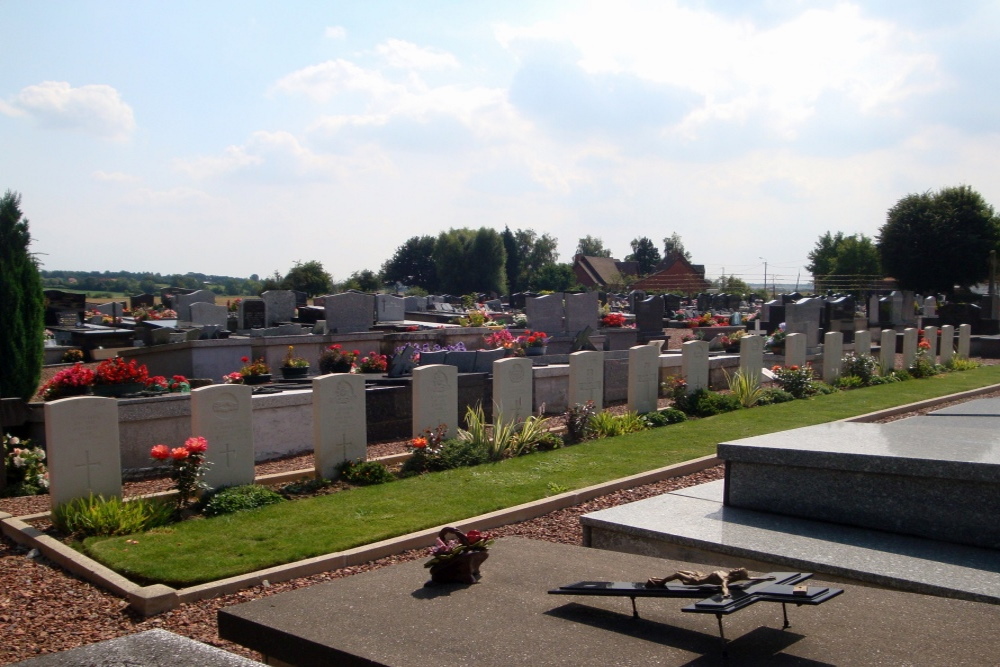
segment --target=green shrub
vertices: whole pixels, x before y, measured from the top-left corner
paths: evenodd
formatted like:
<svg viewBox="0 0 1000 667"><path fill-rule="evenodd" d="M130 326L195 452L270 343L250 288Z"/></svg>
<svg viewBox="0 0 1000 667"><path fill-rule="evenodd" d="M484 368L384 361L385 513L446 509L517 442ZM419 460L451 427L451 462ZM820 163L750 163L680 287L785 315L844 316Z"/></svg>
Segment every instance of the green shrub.
<svg viewBox="0 0 1000 667"><path fill-rule="evenodd" d="M782 389L798 399L804 399L817 393L817 388L814 382L814 374L811 366L807 364L801 368L795 365L782 367L777 365L772 369L775 375L775 380Z"/></svg>
<svg viewBox="0 0 1000 667"><path fill-rule="evenodd" d="M488 452L482 444L458 439L447 439L434 448L417 449L413 451L413 455L403 464L402 472L407 475L438 471L481 464L490 461Z"/></svg>
<svg viewBox="0 0 1000 667"><path fill-rule="evenodd" d="M285 500L280 494L264 486L250 484L225 488L219 490L212 494L203 505L203 513L209 517L254 509L281 502Z"/></svg>
<svg viewBox="0 0 1000 667"><path fill-rule="evenodd" d="M298 495L302 495L314 493L333 484L333 481L325 478L305 478L288 483L280 487L279 491L284 497L289 498Z"/></svg>
<svg viewBox="0 0 1000 667"><path fill-rule="evenodd" d="M100 495L96 496L92 494L85 498L78 498L55 507L51 514L52 523L61 532L79 537L126 535L144 531L171 523L174 512L174 507L172 501L159 498L136 498L126 502L116 496L106 499Z"/></svg>
<svg viewBox="0 0 1000 667"><path fill-rule="evenodd" d="M765 389L761 397L758 401L758 405L769 405L787 402L795 400L795 397L790 393L778 388L770 388Z"/></svg>
<svg viewBox="0 0 1000 667"><path fill-rule="evenodd" d="M368 461L360 459L356 461L345 461L339 468L341 478L348 483L359 485L374 485L394 481L395 477L383 463L376 461Z"/></svg>
<svg viewBox="0 0 1000 667"><path fill-rule="evenodd" d="M539 437L534 446L535 451L549 451L563 447L564 443L562 436L552 432L546 432Z"/></svg>
<svg viewBox="0 0 1000 667"><path fill-rule="evenodd" d="M635 412L628 412L619 416L609 412L600 412L590 417L588 424L588 429L592 436L598 438L613 437L644 430L648 428L646 421Z"/></svg>
<svg viewBox="0 0 1000 667"><path fill-rule="evenodd" d="M589 401L585 404L576 404L567 411L566 418L566 422L567 430L565 438L566 443L572 445L593 437L589 429L590 419L597 411L593 401Z"/></svg>
<svg viewBox="0 0 1000 667"><path fill-rule="evenodd" d="M854 375L841 375L835 380L834 384L838 389L847 390L859 388L866 386L865 382L861 377Z"/></svg>
<svg viewBox="0 0 1000 667"><path fill-rule="evenodd" d="M681 398L675 402L675 407L681 410L689 416L706 417L737 410L742 408L736 396L720 394L703 388Z"/></svg>
<svg viewBox="0 0 1000 667"><path fill-rule="evenodd" d="M859 383L849 382L848 386L852 388L857 387L869 386L874 384L874 379L879 376L880 366L878 360L870 355L858 355L851 353L842 358L841 378L848 377L859 379Z"/></svg>
<svg viewBox="0 0 1000 667"><path fill-rule="evenodd" d="M548 430L548 419L541 416L531 416L519 423L504 420L500 414L496 412L493 424L488 424L481 406L474 408L468 407L466 417L466 429L459 429L458 438L486 451L490 460L495 461L518 456L534 451L536 443Z"/></svg>
<svg viewBox="0 0 1000 667"><path fill-rule="evenodd" d="M686 421L687 415L680 410L671 407L663 410L646 413L641 416L650 428L657 428L680 422Z"/></svg>
<svg viewBox="0 0 1000 667"><path fill-rule="evenodd" d="M951 371L962 371L971 370L979 367L981 365L974 361L967 359L954 356L945 364L945 369Z"/></svg>
<svg viewBox="0 0 1000 667"><path fill-rule="evenodd" d="M915 378L922 378L929 377L939 374L944 368L934 363L933 359L929 358L922 349L915 358L911 366L907 369L910 375Z"/></svg>
<svg viewBox="0 0 1000 667"><path fill-rule="evenodd" d="M730 391L743 408L750 408L755 406L759 401L763 391L758 377L754 377L741 371L737 371L733 376L727 376Z"/></svg>
<svg viewBox="0 0 1000 667"><path fill-rule="evenodd" d="M23 439L4 433L2 437L2 447L0 447L0 457L5 461L6 477L6 486L0 490L0 496L25 496L43 494L48 492L48 471L44 462L46 455L45 451L40 447L33 447L29 439Z"/></svg>

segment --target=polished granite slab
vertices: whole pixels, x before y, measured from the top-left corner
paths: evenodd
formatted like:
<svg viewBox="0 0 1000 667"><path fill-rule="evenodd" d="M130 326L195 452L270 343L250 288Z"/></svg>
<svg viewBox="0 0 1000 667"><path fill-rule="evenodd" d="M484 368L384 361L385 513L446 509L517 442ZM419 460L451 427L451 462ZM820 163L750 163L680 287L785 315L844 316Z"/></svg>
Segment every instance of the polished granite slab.
<svg viewBox="0 0 1000 667"><path fill-rule="evenodd" d="M962 416L989 417L1000 419L1000 398L985 398L969 401L930 412L929 415Z"/></svg>
<svg viewBox="0 0 1000 667"><path fill-rule="evenodd" d="M723 565L734 566L746 561L803 570L909 591L1000 604L1000 551L962 545L758 511L722 506L723 484L722 480L585 515L581 518L587 546L669 558L695 558Z"/></svg>

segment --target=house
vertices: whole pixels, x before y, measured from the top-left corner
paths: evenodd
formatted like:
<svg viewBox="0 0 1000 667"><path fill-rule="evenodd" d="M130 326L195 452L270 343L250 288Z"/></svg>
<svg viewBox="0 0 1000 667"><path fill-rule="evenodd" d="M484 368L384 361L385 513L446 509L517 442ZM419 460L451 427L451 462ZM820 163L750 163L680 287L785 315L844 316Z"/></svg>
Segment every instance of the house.
<svg viewBox="0 0 1000 667"><path fill-rule="evenodd" d="M579 255L574 256L573 271L578 283L585 288L598 289L606 288L610 285L620 285L624 282L623 278L638 276L638 262L630 261L619 261L612 258Z"/></svg>
<svg viewBox="0 0 1000 667"><path fill-rule="evenodd" d="M695 294L707 291L711 286L710 282L705 279L705 265L693 265L681 254L672 254L657 265L652 273L633 284L631 289L642 290L648 293L671 293Z"/></svg>

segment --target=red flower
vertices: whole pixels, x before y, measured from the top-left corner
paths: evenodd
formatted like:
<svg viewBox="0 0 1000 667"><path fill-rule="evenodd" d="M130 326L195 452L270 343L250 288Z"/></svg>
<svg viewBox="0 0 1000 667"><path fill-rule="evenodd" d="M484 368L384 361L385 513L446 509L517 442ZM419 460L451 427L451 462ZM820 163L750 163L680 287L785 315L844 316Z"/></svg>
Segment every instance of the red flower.
<svg viewBox="0 0 1000 667"><path fill-rule="evenodd" d="M535 343L537 339L535 336L528 336L527 340L529 344L530 343Z"/></svg>
<svg viewBox="0 0 1000 667"><path fill-rule="evenodd" d="M541 338L543 339L547 337L547 334L544 332L538 331L540 332L536 332L537 337Z"/></svg>
<svg viewBox="0 0 1000 667"><path fill-rule="evenodd" d="M180 461L188 458L189 454L188 450L184 447L177 447L170 450L170 457L176 461Z"/></svg>
<svg viewBox="0 0 1000 667"><path fill-rule="evenodd" d="M420 449L427 447L427 439L422 437L412 438L411 445L412 447Z"/></svg>
<svg viewBox="0 0 1000 667"><path fill-rule="evenodd" d="M202 437L190 437L185 442L185 449L191 454L206 452L208 446L206 438Z"/></svg>
<svg viewBox="0 0 1000 667"><path fill-rule="evenodd" d="M171 454L170 449L167 445L159 444L154 446L151 450L150 454L152 458L159 460L165 460L169 458Z"/></svg>
<svg viewBox="0 0 1000 667"><path fill-rule="evenodd" d="M789 368L790 370L795 371L799 370L799 366L797 365L791 365Z"/></svg>
<svg viewBox="0 0 1000 667"><path fill-rule="evenodd" d="M481 532L477 530L471 530L466 533L466 537L471 545L484 538Z"/></svg>
<svg viewBox="0 0 1000 667"><path fill-rule="evenodd" d="M249 361L249 357L245 356L244 356L240 358L243 363L248 363Z"/></svg>

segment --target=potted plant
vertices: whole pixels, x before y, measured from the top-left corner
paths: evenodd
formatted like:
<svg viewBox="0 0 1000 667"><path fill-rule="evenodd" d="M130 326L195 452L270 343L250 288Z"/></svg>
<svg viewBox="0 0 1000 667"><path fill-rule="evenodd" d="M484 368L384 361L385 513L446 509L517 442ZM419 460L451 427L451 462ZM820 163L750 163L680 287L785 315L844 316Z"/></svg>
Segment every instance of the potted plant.
<svg viewBox="0 0 1000 667"><path fill-rule="evenodd" d="M520 335L517 340L525 352L525 356L541 356L546 353L547 343L547 333L540 331L536 331L526 330L524 334Z"/></svg>
<svg viewBox="0 0 1000 667"><path fill-rule="evenodd" d="M245 365L239 370L243 383L249 385L263 384L271 381L271 372L263 357L251 362L249 357L244 356L240 359Z"/></svg>
<svg viewBox="0 0 1000 667"><path fill-rule="evenodd" d="M95 378L94 373L91 369L84 367L81 362L77 362L72 367L58 371L44 386L41 393L43 400L47 401L74 396L85 395L91 393Z"/></svg>
<svg viewBox="0 0 1000 667"><path fill-rule="evenodd" d="M148 378L148 368L143 364L138 364L134 358L127 363L121 356L102 361L95 370L94 387L94 393L99 396L118 397L142 391Z"/></svg>
<svg viewBox="0 0 1000 667"><path fill-rule="evenodd" d="M301 379L307 377L309 370L309 362L305 358L294 355L294 346L289 345L285 356L283 359L281 368L284 379Z"/></svg>
<svg viewBox="0 0 1000 667"><path fill-rule="evenodd" d="M453 527L445 527L439 533L436 544L431 551L432 558L424 566L430 569L432 583L454 583L475 584L481 578L480 566L488 557L488 548L493 542L489 535L474 529L464 533ZM456 539L445 539L450 535L454 535Z"/></svg>
<svg viewBox="0 0 1000 667"><path fill-rule="evenodd" d="M626 318L622 313L616 312L605 314L601 320L602 327L613 328L621 328L625 326Z"/></svg>
<svg viewBox="0 0 1000 667"><path fill-rule="evenodd" d="M362 358L358 370L362 373L385 373L388 368L388 357L373 351L366 356Z"/></svg>
<svg viewBox="0 0 1000 667"><path fill-rule="evenodd" d="M778 330L766 339L766 347L774 354L784 354L787 333L785 330L785 324L781 323Z"/></svg>
<svg viewBox="0 0 1000 667"><path fill-rule="evenodd" d="M332 344L321 353L319 360L319 366L321 373L325 374L336 373L349 373L353 371L355 361L360 355L357 350L351 351L345 351L340 344Z"/></svg>

